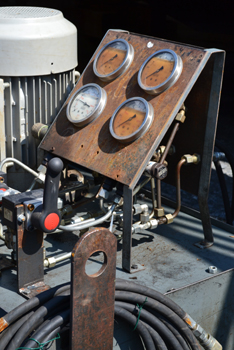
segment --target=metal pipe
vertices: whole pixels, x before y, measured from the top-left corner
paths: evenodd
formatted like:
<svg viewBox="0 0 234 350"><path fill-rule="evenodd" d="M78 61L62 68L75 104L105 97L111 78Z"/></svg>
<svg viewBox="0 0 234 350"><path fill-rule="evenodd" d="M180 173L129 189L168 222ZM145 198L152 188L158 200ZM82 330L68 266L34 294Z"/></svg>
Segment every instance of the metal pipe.
<svg viewBox="0 0 234 350"><path fill-rule="evenodd" d="M165 151L163 153L159 163L162 164L163 164L168 153L175 136L177 131L178 131L179 127L179 123L176 123L173 129L169 139L166 146Z"/></svg>
<svg viewBox="0 0 234 350"><path fill-rule="evenodd" d="M166 146L165 150L163 153L159 162L159 164L163 164L168 153L175 136L177 131L178 131L179 127L179 123L176 123L173 129L169 139ZM157 204L156 208L158 208L158 209L162 207L161 198L161 180L159 179L157 179Z"/></svg>
<svg viewBox="0 0 234 350"><path fill-rule="evenodd" d="M162 207L161 200L161 180L159 179L157 179L157 207L158 209Z"/></svg>
<svg viewBox="0 0 234 350"><path fill-rule="evenodd" d="M107 211L104 206L104 200L101 196L99 200L100 209L101 209L103 213L106 213Z"/></svg>
<svg viewBox="0 0 234 350"><path fill-rule="evenodd" d="M60 225L59 228L65 231L69 231L70 232L76 230L74 229L82 230L90 227L96 225L100 224L107 220L112 214L116 206L116 204L114 204L108 212L103 216L99 218L95 218L84 221L82 224L78 224L63 226Z"/></svg>
<svg viewBox="0 0 234 350"><path fill-rule="evenodd" d="M149 216L150 220L154 215L154 208L156 208L157 202L156 204L155 189L155 182L154 178L151 178L151 190L152 200L152 204L153 206L152 211Z"/></svg>
<svg viewBox="0 0 234 350"><path fill-rule="evenodd" d="M44 267L54 267L57 263L65 260L71 258L71 254L72 254L71 252L60 256L56 258L57 257L49 257L44 259Z"/></svg>
<svg viewBox="0 0 234 350"><path fill-rule="evenodd" d="M36 179L34 179L32 183L28 189L27 188L26 192L30 191L34 188L36 183Z"/></svg>
<svg viewBox="0 0 234 350"><path fill-rule="evenodd" d="M176 209L172 215L173 219L177 216L180 210L181 206L181 194L180 177L180 173L182 165L186 163L186 159L181 159L177 165L176 174L176 206L177 204Z"/></svg>
<svg viewBox="0 0 234 350"><path fill-rule="evenodd" d="M25 170L32 174L33 176L37 178L39 174L24 164L18 160L14 158L8 157L10 158L6 158L0 162L0 170L2 170L3 166L7 163L11 162L15 163L20 166Z"/></svg>

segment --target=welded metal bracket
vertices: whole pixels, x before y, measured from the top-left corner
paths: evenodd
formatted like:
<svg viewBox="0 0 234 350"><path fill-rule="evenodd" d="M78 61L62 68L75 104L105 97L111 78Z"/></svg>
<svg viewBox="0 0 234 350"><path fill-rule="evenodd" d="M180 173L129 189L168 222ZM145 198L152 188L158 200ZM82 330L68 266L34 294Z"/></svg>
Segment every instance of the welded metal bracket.
<svg viewBox="0 0 234 350"><path fill-rule="evenodd" d="M44 280L43 252L43 232L38 230L28 231L24 229L24 222L17 221L16 230L16 251L17 269L18 289L19 293L25 297L30 298L41 292L51 287L45 285ZM25 213L24 212L24 205L17 205L15 209L16 209L16 218Z"/></svg>
<svg viewBox="0 0 234 350"><path fill-rule="evenodd" d="M84 234L75 246L72 252L71 273L71 319L70 350L81 350L85 349L94 350L111 350L113 346L114 314L115 282L116 253L117 247L117 242L115 237L108 229L102 228L96 228ZM98 272L90 275L86 274L86 263L93 253L103 252L104 256L104 262Z"/></svg>
<svg viewBox="0 0 234 350"><path fill-rule="evenodd" d="M198 195L198 199L200 210L204 234L204 241L198 243L199 247L207 248L212 245L214 241L209 212L208 203L209 187L210 183L211 169L215 139L216 132L220 98L220 92L222 87L223 69L224 68L225 52L220 50L210 49L211 50L206 50L210 55L214 55L214 60L210 93L208 110L203 149L203 154L201 164L201 170L199 184Z"/></svg>

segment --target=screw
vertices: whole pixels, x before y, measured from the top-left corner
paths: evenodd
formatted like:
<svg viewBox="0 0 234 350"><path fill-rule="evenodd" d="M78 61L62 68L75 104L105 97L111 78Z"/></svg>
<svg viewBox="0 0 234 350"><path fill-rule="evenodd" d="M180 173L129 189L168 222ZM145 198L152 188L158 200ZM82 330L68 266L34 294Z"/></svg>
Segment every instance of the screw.
<svg viewBox="0 0 234 350"><path fill-rule="evenodd" d="M18 222L22 223L23 222L26 220L25 216L22 214L20 214L17 218Z"/></svg>
<svg viewBox="0 0 234 350"><path fill-rule="evenodd" d="M51 148L52 153L54 150L55 152L55 147L53 145Z"/></svg>
<svg viewBox="0 0 234 350"><path fill-rule="evenodd" d="M28 208L29 211L33 211L35 208L33 204L28 204L27 208Z"/></svg>

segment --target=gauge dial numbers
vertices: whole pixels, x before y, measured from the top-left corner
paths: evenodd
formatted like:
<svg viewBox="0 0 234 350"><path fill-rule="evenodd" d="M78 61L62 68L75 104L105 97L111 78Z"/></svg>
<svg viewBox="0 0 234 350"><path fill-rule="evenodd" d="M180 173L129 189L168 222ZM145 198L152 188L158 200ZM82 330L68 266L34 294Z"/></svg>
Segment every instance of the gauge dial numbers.
<svg viewBox="0 0 234 350"><path fill-rule="evenodd" d="M161 50L156 52L147 59L142 65L138 74L138 83L141 88L146 92L150 94L158 94L164 91L170 87L176 82L180 75L182 71L183 65L181 58L174 51L167 49L169 50Z"/></svg>
<svg viewBox="0 0 234 350"><path fill-rule="evenodd" d="M67 108L66 113L68 120L78 127L82 127L88 124L98 117L102 112L106 104L107 96L105 90L96 84L87 84L80 88L72 97L68 104Z"/></svg>
<svg viewBox="0 0 234 350"><path fill-rule="evenodd" d="M132 62L134 55L134 50L131 44L126 41L122 39L116 39L105 45L98 54L93 63L93 68L95 75L104 81L110 81L114 79L120 75L125 72Z"/></svg>
<svg viewBox="0 0 234 350"><path fill-rule="evenodd" d="M147 131L151 124L153 120L153 109L152 105L142 98L138 97L135 97L127 100L118 107L111 118L109 127L111 135L117 140L123 143L127 143L135 140L141 136Z"/></svg>

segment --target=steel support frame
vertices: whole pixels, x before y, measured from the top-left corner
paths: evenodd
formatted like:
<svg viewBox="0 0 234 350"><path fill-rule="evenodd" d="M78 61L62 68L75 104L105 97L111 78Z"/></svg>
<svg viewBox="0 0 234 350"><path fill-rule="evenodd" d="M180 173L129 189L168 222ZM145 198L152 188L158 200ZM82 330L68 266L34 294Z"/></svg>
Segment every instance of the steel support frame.
<svg viewBox="0 0 234 350"><path fill-rule="evenodd" d="M204 234L204 240L195 244L201 248L207 248L212 245L214 241L210 217L208 205L208 199L210 182L211 170L215 140L220 100L220 93L222 85L222 81L224 65L225 53L226 52L214 50L207 50L211 55L215 55L214 59L214 63L212 81L207 118L206 128L205 133L205 138L203 152L203 156L201 162L201 173L199 182L198 199L202 222Z"/></svg>

